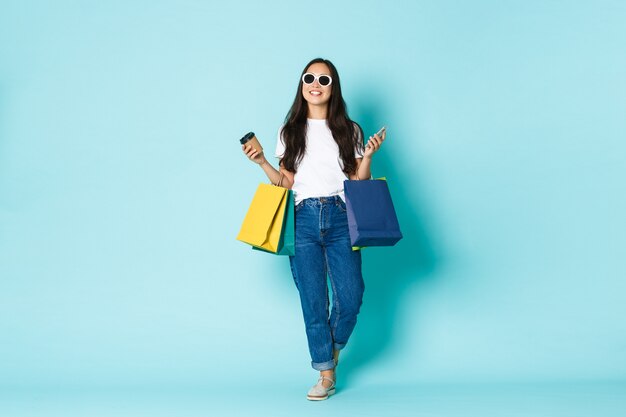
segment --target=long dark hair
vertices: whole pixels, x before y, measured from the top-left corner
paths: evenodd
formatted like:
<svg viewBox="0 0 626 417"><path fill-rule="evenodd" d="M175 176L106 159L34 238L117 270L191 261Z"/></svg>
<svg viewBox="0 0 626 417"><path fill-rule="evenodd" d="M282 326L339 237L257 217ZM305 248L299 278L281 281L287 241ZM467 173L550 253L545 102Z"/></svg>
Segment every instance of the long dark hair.
<svg viewBox="0 0 626 417"><path fill-rule="evenodd" d="M282 137L285 143L285 152L280 162L285 169L296 173L298 165L305 153L306 147L306 140L308 105L302 94L302 76L310 66L316 63L322 63L328 66L332 78L331 95L328 105L327 124L338 146L341 159L343 163L343 172L349 175L356 171L355 147L363 151L363 132L360 126L348 117L346 104L342 97L339 76L335 66L328 59L316 58L309 62L304 68L301 75L295 99L286 117L282 132Z"/></svg>

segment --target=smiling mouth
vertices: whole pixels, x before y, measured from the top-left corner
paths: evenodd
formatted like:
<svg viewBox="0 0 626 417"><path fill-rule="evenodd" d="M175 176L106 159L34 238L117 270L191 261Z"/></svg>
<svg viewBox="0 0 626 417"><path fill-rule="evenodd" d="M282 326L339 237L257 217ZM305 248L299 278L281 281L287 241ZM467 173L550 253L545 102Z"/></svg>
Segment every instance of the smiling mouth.
<svg viewBox="0 0 626 417"><path fill-rule="evenodd" d="M320 96L322 93L319 91L310 91L310 94L314 96Z"/></svg>

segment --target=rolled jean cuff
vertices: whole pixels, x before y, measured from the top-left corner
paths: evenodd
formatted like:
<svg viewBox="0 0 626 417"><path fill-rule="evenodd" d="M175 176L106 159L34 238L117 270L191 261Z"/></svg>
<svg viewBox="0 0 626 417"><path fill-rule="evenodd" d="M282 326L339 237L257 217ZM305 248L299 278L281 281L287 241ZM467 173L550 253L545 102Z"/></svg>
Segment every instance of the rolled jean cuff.
<svg viewBox="0 0 626 417"><path fill-rule="evenodd" d="M342 350L346 345L345 343L341 344L342 343L334 343L333 345L333 349L336 350Z"/></svg>
<svg viewBox="0 0 626 417"><path fill-rule="evenodd" d="M335 363L333 359L329 361L320 363L312 362L311 361L312 368L319 371L323 371L332 369L335 367Z"/></svg>

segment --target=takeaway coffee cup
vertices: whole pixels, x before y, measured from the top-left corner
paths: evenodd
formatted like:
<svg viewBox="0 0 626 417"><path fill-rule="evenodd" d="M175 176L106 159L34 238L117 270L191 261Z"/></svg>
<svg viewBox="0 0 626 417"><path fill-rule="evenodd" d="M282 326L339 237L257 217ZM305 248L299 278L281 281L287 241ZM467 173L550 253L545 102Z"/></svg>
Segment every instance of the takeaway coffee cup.
<svg viewBox="0 0 626 417"><path fill-rule="evenodd" d="M240 139L240 143L243 145L250 145L258 151L262 153L263 149L260 143L253 132L248 132L244 137Z"/></svg>

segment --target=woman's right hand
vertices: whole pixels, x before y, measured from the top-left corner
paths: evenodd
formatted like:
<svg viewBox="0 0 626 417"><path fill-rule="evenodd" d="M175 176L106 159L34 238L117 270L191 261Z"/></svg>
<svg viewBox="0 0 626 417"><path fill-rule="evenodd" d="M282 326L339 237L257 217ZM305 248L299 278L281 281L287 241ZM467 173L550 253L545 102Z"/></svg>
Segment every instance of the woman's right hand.
<svg viewBox="0 0 626 417"><path fill-rule="evenodd" d="M251 145L242 145L242 149L245 155L253 162L257 164L261 165L266 162L267 162L265 158L264 154L261 150L260 152Z"/></svg>

